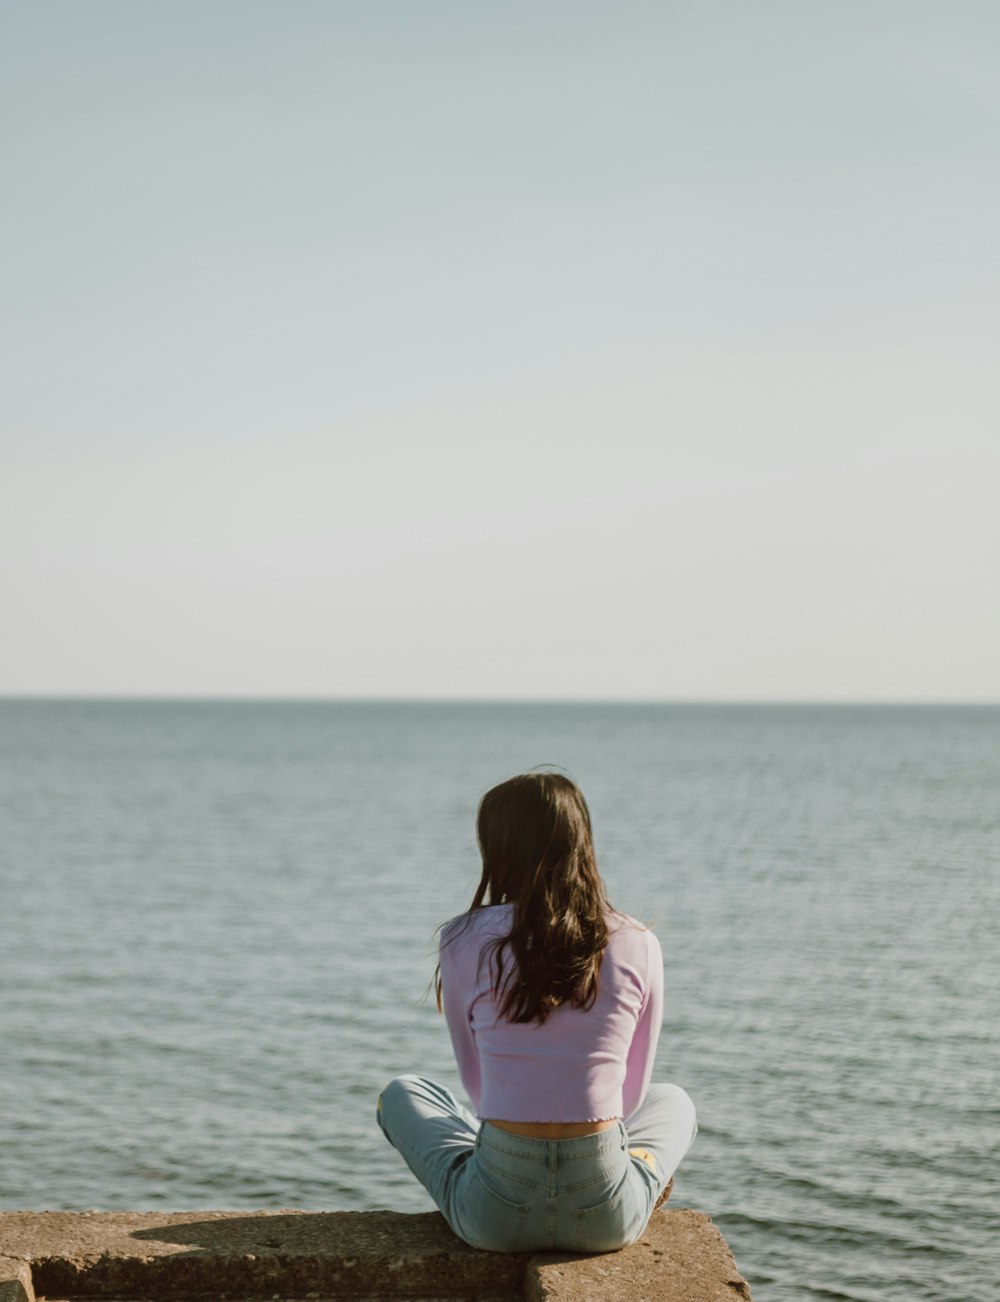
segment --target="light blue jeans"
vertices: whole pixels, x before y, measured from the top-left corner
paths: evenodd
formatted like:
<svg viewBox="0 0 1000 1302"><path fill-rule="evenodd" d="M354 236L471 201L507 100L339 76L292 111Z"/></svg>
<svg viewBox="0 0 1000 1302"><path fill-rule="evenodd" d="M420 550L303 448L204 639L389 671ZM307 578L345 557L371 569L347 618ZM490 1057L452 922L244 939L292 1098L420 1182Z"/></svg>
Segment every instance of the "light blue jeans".
<svg viewBox="0 0 1000 1302"><path fill-rule="evenodd" d="M409 1074L392 1080L379 1097L377 1116L380 1127L434 1201L455 1233L473 1247L503 1252L561 1250L590 1253L614 1251L636 1240L643 1232L657 1200L698 1132L694 1105L684 1090L674 1085L651 1085L643 1103L627 1121L586 1137L550 1141L517 1136L478 1119L445 1088L425 1078Z"/></svg>

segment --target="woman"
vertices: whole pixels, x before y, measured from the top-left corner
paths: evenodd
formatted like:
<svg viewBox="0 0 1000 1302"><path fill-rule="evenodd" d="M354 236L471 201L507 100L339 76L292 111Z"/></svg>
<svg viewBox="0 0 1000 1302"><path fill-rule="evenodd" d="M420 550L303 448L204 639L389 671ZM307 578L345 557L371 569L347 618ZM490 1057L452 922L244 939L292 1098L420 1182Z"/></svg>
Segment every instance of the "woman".
<svg viewBox="0 0 1000 1302"><path fill-rule="evenodd" d="M443 1087L420 1076L393 1079L379 1098L378 1123L436 1203L455 1233L474 1247L509 1252L535 1250L612 1251L640 1237L655 1206L668 1194L673 1174L696 1134L694 1105L679 1086L649 1084L662 1018L662 955L654 933L609 907L594 856L589 811L576 785L558 773L535 772L515 777L489 791L480 802L477 829L484 871L469 910L442 927L437 982L462 1081L482 1123Z"/></svg>

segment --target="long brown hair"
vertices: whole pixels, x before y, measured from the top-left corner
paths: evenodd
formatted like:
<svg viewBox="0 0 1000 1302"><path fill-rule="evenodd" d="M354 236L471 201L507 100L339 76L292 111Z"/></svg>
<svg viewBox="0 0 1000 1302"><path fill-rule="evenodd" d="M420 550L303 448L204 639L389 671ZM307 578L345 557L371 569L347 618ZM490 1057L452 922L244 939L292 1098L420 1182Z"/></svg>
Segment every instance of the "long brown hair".
<svg viewBox="0 0 1000 1302"><path fill-rule="evenodd" d="M608 941L607 914L609 907L595 860L589 811L580 789L568 778L556 772L538 771L516 776L488 791L480 801L476 827L484 868L468 914L487 904L512 903L513 917L510 931L487 946L493 987L497 993L500 1016L511 1022L543 1022L554 1009L565 1003L588 1010L597 997L601 960ZM439 1008L441 1004L440 971L436 980Z"/></svg>

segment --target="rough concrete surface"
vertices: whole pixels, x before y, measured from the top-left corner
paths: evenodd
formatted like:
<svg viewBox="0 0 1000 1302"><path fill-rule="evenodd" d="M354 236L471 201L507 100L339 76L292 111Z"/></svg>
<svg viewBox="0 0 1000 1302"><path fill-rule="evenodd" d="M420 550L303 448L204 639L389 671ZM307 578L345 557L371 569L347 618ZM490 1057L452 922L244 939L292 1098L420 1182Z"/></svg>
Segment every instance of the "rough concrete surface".
<svg viewBox="0 0 1000 1302"><path fill-rule="evenodd" d="M0 1213L0 1302L27 1302L94 1297L145 1300L200 1295L246 1299L375 1300L399 1297L504 1302L530 1298L530 1302L734 1302L751 1297L724 1240L707 1216L692 1210L656 1212L641 1241L620 1253L586 1256L561 1254L507 1255L473 1250L456 1238L437 1213L416 1215L382 1212L33 1213Z"/></svg>
<svg viewBox="0 0 1000 1302"><path fill-rule="evenodd" d="M2 1254L3 1238L0 1233L0 1302L34 1302L30 1264L24 1260L12 1259Z"/></svg>
<svg viewBox="0 0 1000 1302"><path fill-rule="evenodd" d="M750 1299L750 1288L738 1271L725 1239L707 1216L697 1211L679 1210L655 1213L641 1240L622 1252L587 1257L550 1255L534 1257L524 1295L532 1302L588 1302L592 1299L622 1299L631 1302L734 1302Z"/></svg>

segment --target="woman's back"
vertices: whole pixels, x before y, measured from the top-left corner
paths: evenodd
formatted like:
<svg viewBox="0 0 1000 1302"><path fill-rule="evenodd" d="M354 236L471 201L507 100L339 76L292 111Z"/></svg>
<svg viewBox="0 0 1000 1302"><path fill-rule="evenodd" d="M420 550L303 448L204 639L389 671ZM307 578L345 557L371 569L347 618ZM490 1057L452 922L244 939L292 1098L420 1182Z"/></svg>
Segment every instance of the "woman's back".
<svg viewBox="0 0 1000 1302"><path fill-rule="evenodd" d="M523 1122L578 1122L627 1117L641 1101L649 1081L662 1019L662 955L655 934L632 919L612 912L607 914L608 942L602 956L596 998L586 1010L565 1001L543 1021L513 1022L502 1017L493 983L492 944L511 931L512 904L484 906L451 920L442 930L440 960L443 1004L463 1084L480 1117Z"/></svg>

